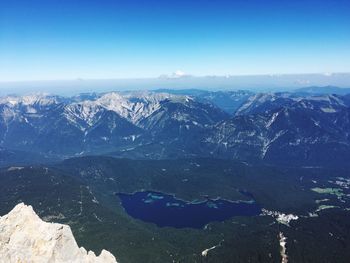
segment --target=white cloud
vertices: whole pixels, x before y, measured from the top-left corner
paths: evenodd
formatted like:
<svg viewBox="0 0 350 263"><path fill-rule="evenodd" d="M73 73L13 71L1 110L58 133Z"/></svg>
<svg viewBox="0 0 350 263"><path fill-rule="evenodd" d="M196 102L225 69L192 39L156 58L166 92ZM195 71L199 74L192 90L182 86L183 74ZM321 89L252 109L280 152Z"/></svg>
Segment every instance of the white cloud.
<svg viewBox="0 0 350 263"><path fill-rule="evenodd" d="M171 79L177 79L186 77L190 77L191 75L188 74L181 70L177 70L171 74L167 75L168 74L161 75L160 78Z"/></svg>

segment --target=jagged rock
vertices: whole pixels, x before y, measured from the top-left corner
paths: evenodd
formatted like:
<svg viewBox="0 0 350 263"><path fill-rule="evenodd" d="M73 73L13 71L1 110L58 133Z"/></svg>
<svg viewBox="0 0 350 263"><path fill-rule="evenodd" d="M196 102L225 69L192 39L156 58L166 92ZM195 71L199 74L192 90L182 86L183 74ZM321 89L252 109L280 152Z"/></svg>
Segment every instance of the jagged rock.
<svg viewBox="0 0 350 263"><path fill-rule="evenodd" d="M34 211L32 207L21 203L6 215L0 218L0 263L10 263L14 262L19 263L70 263L116 263L116 258L109 252L104 249L98 257L91 251L87 252L83 247L79 248L76 242L69 226L55 223L49 223L42 221Z"/></svg>

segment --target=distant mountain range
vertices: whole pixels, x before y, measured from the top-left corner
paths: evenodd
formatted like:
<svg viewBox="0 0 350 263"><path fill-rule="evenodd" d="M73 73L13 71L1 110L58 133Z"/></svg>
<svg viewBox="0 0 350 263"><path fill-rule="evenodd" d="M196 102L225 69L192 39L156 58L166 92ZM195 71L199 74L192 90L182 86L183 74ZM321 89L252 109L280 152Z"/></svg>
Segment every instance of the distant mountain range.
<svg viewBox="0 0 350 263"><path fill-rule="evenodd" d="M350 88L341 88L333 86L328 86L322 87L313 86L309 87L301 88L295 90L294 92L305 94L314 94L318 95L323 94L334 94L343 95L350 94Z"/></svg>
<svg viewBox="0 0 350 263"><path fill-rule="evenodd" d="M25 152L36 158L43 155L50 159L84 155L105 154L121 157L149 159L157 159L199 157L235 158L250 162L264 162L275 164L313 166L335 165L346 162L346 157L350 155L350 95L345 95L346 90L333 87L299 89L294 92L268 93L255 93L248 91L220 91L216 92L200 90L157 90L153 92L119 92L82 94L71 97L65 97L48 95L8 96L0 98L0 130L1 163L6 164L7 154L1 154L7 151L20 151L22 156Z"/></svg>
<svg viewBox="0 0 350 263"><path fill-rule="evenodd" d="M226 90L224 91L243 89L257 92L288 91L309 86L334 86L344 88L350 88L350 73L334 73L296 74L235 75L226 75L222 76L218 75L200 76L189 75L181 71L177 71L172 74L168 74L155 78L119 79L85 79L79 78L71 80L61 80L5 82L0 81L0 95L15 93L25 94L29 90L33 92L44 92L55 93L60 95L71 96L74 94L82 92L96 92L136 90L142 89L149 90L157 88L168 89L193 89Z"/></svg>

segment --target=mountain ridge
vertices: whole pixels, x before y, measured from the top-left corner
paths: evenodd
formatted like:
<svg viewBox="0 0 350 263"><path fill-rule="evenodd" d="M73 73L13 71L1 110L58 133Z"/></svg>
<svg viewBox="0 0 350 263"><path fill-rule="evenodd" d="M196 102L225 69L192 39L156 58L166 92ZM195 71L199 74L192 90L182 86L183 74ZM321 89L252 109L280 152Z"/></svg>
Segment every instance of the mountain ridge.
<svg viewBox="0 0 350 263"><path fill-rule="evenodd" d="M50 95L41 95L22 97L9 96L0 99L0 146L10 150L28 151L60 158L96 154L106 154L120 157L160 159L190 157L236 158L246 161L262 161L274 164L303 164L324 165L328 151L334 155L332 166L343 160L346 155L350 153L350 125L349 115L350 95L320 94L302 95L298 93L254 93L242 91L236 92L210 92L184 91L179 94L165 93L161 89L160 92L114 92L61 98ZM230 114L227 110L227 105L232 105Z"/></svg>

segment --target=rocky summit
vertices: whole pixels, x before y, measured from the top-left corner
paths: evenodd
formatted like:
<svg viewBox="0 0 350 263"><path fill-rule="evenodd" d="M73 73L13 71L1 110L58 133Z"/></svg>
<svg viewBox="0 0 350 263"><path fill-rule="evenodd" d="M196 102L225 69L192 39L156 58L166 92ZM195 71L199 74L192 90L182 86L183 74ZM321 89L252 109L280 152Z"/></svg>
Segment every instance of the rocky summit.
<svg viewBox="0 0 350 263"><path fill-rule="evenodd" d="M116 258L109 252L104 249L98 257L94 252L90 251L87 252L83 247L79 248L76 242L69 226L61 224L44 222L39 217L34 211L32 207L21 203L6 215L0 217L0 263L10 263L14 262L19 263L23 262L30 263L57 263L61 262L78 263L117 263Z"/></svg>

